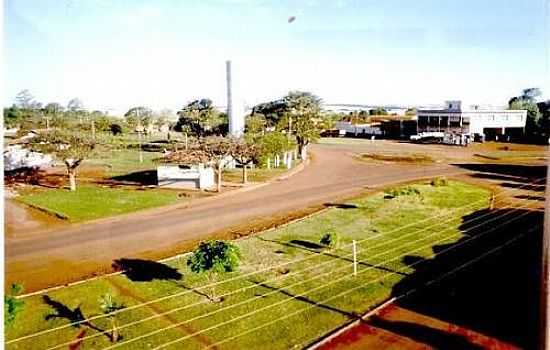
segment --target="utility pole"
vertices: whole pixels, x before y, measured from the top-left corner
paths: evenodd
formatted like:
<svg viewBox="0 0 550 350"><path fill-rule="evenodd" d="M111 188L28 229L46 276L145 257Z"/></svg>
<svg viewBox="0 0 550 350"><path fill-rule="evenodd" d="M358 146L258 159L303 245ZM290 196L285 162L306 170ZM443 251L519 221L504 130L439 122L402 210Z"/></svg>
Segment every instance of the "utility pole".
<svg viewBox="0 0 550 350"><path fill-rule="evenodd" d="M138 135L139 153L139 162L142 163L143 163L142 147L142 142L141 137L142 127L139 113L139 109L136 109L137 121L138 122L137 127Z"/></svg>
<svg viewBox="0 0 550 350"><path fill-rule="evenodd" d="M95 130L95 121L93 118L91 121L91 127L93 140L95 141L96 137Z"/></svg>

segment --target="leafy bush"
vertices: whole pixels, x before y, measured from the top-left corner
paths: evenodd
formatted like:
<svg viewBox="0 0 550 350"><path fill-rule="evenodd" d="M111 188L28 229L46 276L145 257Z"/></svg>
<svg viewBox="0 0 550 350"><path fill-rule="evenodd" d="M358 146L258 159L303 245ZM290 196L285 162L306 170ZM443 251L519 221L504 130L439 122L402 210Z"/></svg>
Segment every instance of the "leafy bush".
<svg viewBox="0 0 550 350"><path fill-rule="evenodd" d="M438 177L433 179L432 178L431 185L436 187L447 186L448 184L448 180L444 177Z"/></svg>
<svg viewBox="0 0 550 350"><path fill-rule="evenodd" d="M420 195L420 191L416 188L411 186L407 186L403 187L397 188L392 188L385 191L385 198L390 198L388 199L395 198L400 196L419 195Z"/></svg>
<svg viewBox="0 0 550 350"><path fill-rule="evenodd" d="M119 135L123 133L123 129L121 125L119 124L114 123L110 125L110 130L111 132L114 136Z"/></svg>
<svg viewBox="0 0 550 350"><path fill-rule="evenodd" d="M339 243L339 237L337 233L332 231L329 231L322 236L320 240L320 244L325 246L329 248L337 248Z"/></svg>
<svg viewBox="0 0 550 350"><path fill-rule="evenodd" d="M12 325L15 320L17 316L22 310L24 306L24 301L17 299L15 296L23 291L22 285L13 282L10 293L4 296L4 321L5 327Z"/></svg>
<svg viewBox="0 0 550 350"><path fill-rule="evenodd" d="M210 241L206 242L201 242L199 246L188 260L187 263L192 272L199 273L209 271L221 273L235 271L239 265L240 255L240 251L238 247L231 243L223 241Z"/></svg>

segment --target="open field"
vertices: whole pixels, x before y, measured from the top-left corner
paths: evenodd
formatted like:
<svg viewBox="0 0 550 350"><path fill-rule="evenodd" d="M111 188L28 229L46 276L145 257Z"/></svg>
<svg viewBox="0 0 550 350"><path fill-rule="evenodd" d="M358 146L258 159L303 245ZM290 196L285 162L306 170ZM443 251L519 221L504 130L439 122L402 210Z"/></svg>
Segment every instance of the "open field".
<svg viewBox="0 0 550 350"><path fill-rule="evenodd" d="M243 257L241 271L223 276L226 281L215 288L216 295L224 297L222 302L212 303L202 295L211 288L199 288L207 283L204 277L195 275L186 268L186 257L175 258L165 265L145 260L121 260L120 265L132 273L106 277L49 293L48 305L41 295L25 298L26 306L13 328L7 330L7 341L35 332L67 324L72 316L73 321L99 314L97 298L102 294L112 293L128 307L173 293L179 296L121 313L117 317L122 328L121 348L132 349L151 348L181 337L189 337L168 347L174 349L213 346L217 348L262 348L285 349L297 344L304 344L377 305L392 295L397 285L413 278L419 261L429 262L440 249L472 235L473 225L466 225L464 221L479 215L488 204L490 195L488 190L452 180L447 186L414 185L415 191L397 191L394 197L381 193L333 206L327 211L287 226L238 241ZM31 339L7 344L7 349L50 348L57 344L73 341L81 331L94 338L83 340L82 349L107 347L110 343L107 335L98 333L97 329L108 330L110 320L103 318L75 327L69 327ZM328 251L319 245L319 238L329 229L340 235L340 248ZM352 278L351 251L349 245L353 239L358 240L359 274ZM235 339L230 337L295 313L295 315ZM351 289L345 297L322 301ZM124 328L125 324L145 318L149 320ZM170 329L146 336L150 332L165 327ZM225 338L232 341L216 345ZM56 311L59 317L47 317Z"/></svg>

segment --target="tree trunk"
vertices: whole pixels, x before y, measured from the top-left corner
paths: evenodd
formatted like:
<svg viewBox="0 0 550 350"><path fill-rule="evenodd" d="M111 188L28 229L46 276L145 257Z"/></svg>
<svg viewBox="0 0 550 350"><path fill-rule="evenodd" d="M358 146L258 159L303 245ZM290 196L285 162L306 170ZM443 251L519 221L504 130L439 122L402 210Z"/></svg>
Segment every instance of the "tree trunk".
<svg viewBox="0 0 550 350"><path fill-rule="evenodd" d="M217 192L221 192L222 173L222 166L221 162L219 162L217 168L218 168L217 173Z"/></svg>
<svg viewBox="0 0 550 350"><path fill-rule="evenodd" d="M243 164L243 172L242 183L245 184L247 183L247 164Z"/></svg>
<svg viewBox="0 0 550 350"><path fill-rule="evenodd" d="M73 168L69 168L68 171L69 182L71 191L76 191L76 170Z"/></svg>
<svg viewBox="0 0 550 350"><path fill-rule="evenodd" d="M300 157L302 161L306 161L307 157L307 145L301 145L300 148Z"/></svg>
<svg viewBox="0 0 550 350"><path fill-rule="evenodd" d="M113 343L116 343L118 341L119 337L117 325L116 320L112 315L111 319L112 329L112 339L111 339Z"/></svg>

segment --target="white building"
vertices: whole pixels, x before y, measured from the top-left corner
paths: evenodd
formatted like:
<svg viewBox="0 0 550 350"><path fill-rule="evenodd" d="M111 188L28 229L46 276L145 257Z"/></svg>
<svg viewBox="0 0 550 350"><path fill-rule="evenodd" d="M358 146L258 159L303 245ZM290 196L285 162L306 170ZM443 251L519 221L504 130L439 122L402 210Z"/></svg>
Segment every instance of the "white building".
<svg viewBox="0 0 550 350"><path fill-rule="evenodd" d="M370 123L360 124L353 124L348 121L339 121L335 123L335 129L339 130L339 134L342 135L351 134L355 136L364 135L382 135L383 133L379 125L371 125Z"/></svg>
<svg viewBox="0 0 550 350"><path fill-rule="evenodd" d="M4 158L4 171L11 171L19 169L32 168L44 168L50 166L53 162L52 156L36 152L31 151L25 148L20 145L14 145L12 146L7 146L4 150L3 154Z"/></svg>
<svg viewBox="0 0 550 350"><path fill-rule="evenodd" d="M203 166L202 164L192 166L168 165L159 165L157 168L157 173L158 185L162 187L175 188L198 189L203 189L215 186L215 181L214 170L210 167Z"/></svg>
<svg viewBox="0 0 550 350"><path fill-rule="evenodd" d="M418 124L417 133L428 132L442 132L448 134L458 134L491 139L499 139L519 136L523 134L526 123L527 114L527 110L511 110L494 108L482 107L474 105L466 107L459 101L446 101L444 106L440 108L428 109L418 109L417 114Z"/></svg>

